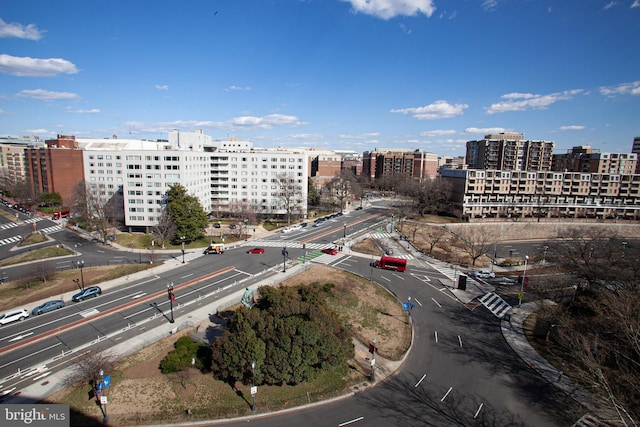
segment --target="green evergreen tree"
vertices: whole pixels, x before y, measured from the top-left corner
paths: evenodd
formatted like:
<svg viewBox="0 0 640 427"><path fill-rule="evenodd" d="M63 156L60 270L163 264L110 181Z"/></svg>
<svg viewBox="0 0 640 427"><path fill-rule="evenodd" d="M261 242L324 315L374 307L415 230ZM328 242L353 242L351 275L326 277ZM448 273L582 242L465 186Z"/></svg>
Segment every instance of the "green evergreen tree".
<svg viewBox="0 0 640 427"><path fill-rule="evenodd" d="M200 238L204 235L204 231L208 223L207 215L197 198L187 193L187 189L179 184L172 184L166 194L167 200L166 210L176 225L176 231L173 243L178 244L184 239L185 243L191 242Z"/></svg>

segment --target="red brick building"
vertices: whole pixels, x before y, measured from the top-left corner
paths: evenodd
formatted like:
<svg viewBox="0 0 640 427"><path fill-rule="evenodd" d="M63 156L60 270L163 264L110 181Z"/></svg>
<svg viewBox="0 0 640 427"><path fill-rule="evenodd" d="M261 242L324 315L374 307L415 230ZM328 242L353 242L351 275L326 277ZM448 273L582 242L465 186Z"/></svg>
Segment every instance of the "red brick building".
<svg viewBox="0 0 640 427"><path fill-rule="evenodd" d="M30 148L26 149L26 164L28 179L32 186L33 193L37 198L40 194L58 192L64 201L65 205L69 206L73 204L74 190L78 182L84 178L83 159L83 154L76 141L74 136L58 135L57 139L45 140L46 147Z"/></svg>

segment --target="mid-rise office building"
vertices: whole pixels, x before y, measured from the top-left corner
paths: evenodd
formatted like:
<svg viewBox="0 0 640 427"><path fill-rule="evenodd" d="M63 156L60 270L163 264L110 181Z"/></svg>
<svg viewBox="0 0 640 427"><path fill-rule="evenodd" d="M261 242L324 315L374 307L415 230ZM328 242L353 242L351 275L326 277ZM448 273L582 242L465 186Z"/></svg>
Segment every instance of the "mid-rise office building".
<svg viewBox="0 0 640 427"><path fill-rule="evenodd" d="M437 176L438 168L438 158L437 154L424 152L420 150L408 149L393 149L377 148L373 151L364 151L362 159L362 175L371 181L378 180L398 181L407 180L416 181L420 182L426 179L432 179Z"/></svg>

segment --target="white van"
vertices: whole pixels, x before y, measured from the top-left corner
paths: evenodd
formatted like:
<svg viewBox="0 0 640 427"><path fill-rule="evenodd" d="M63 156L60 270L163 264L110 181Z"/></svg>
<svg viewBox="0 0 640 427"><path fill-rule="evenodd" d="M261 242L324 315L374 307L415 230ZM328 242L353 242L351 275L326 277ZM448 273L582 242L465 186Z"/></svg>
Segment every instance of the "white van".
<svg viewBox="0 0 640 427"><path fill-rule="evenodd" d="M29 317L29 312L24 308L22 309L12 310L0 315L0 325L4 325L16 321L21 321Z"/></svg>

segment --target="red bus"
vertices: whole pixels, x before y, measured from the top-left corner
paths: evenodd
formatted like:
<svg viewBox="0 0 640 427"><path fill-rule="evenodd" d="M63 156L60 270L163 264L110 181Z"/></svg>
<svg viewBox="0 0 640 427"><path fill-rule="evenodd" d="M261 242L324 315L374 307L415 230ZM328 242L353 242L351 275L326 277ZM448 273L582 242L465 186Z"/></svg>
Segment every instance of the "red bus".
<svg viewBox="0 0 640 427"><path fill-rule="evenodd" d="M384 269L393 270L401 272L405 271L407 267L407 263L406 259L398 258L387 256L382 256L381 259L374 262L374 267Z"/></svg>
<svg viewBox="0 0 640 427"><path fill-rule="evenodd" d="M70 216L70 210L61 210L57 212L54 212L52 218L54 220L58 220L64 218L69 218Z"/></svg>

